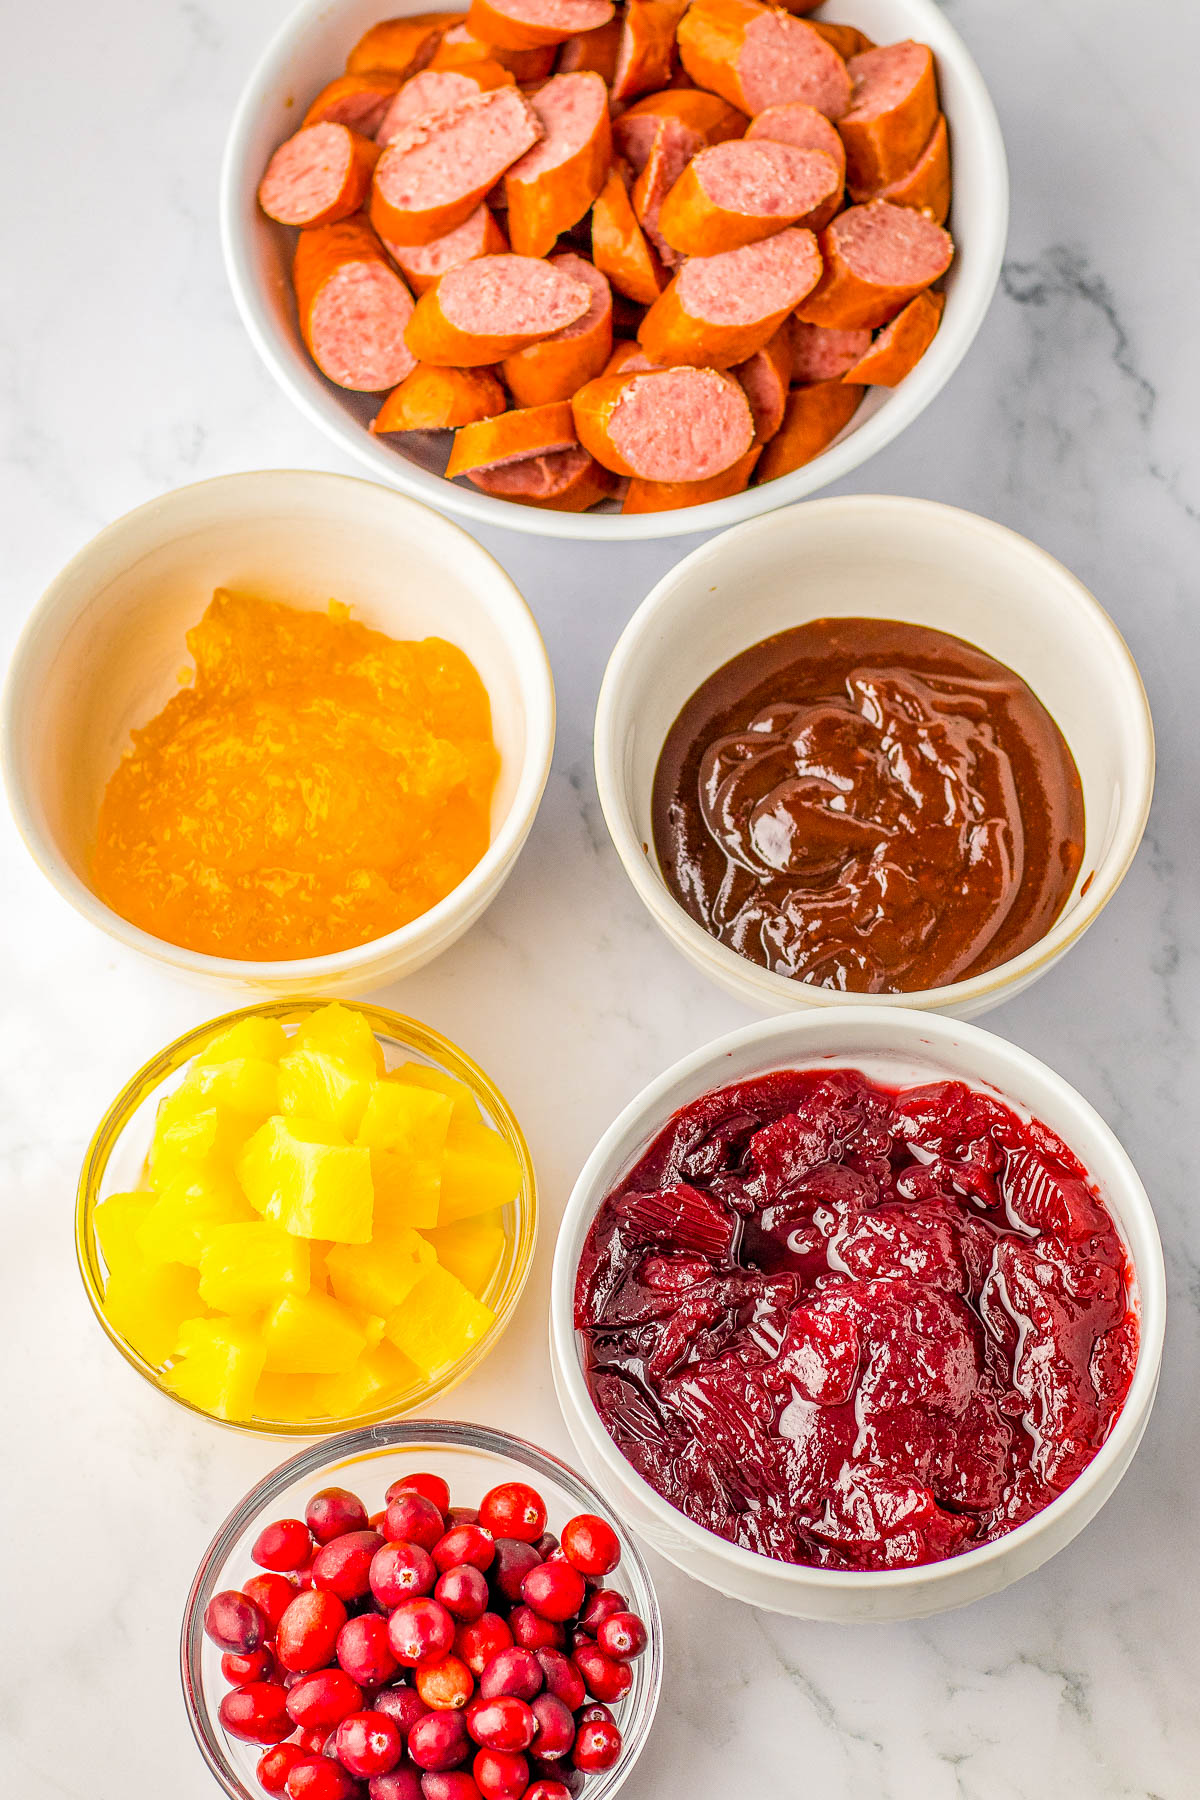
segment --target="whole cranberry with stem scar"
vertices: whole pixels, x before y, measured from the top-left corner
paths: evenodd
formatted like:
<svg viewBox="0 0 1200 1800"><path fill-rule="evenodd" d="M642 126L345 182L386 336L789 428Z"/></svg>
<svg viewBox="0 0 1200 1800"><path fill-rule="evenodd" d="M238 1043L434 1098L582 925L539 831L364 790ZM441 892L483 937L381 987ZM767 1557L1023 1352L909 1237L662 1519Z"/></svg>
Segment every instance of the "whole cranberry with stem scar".
<svg viewBox="0 0 1200 1800"><path fill-rule="evenodd" d="M597 1700L608 1703L619 1701L627 1694L632 1684L632 1673L628 1664L614 1660L597 1647L581 1646L574 1653L574 1660L583 1678L589 1693Z"/></svg>
<svg viewBox="0 0 1200 1800"><path fill-rule="evenodd" d="M585 1704L586 1690L582 1677L572 1661L562 1652L549 1648L541 1648L534 1653L543 1672L546 1691L561 1701L573 1713Z"/></svg>
<svg viewBox="0 0 1200 1800"><path fill-rule="evenodd" d="M560 1780L550 1777L539 1777L533 1781L526 1790L525 1800L571 1800L571 1790Z"/></svg>
<svg viewBox="0 0 1200 1800"><path fill-rule="evenodd" d="M556 1791L560 1788L564 1789L571 1800L577 1800L585 1787L584 1777L568 1759L558 1763L544 1763L531 1753L529 1758L531 1773L535 1780L550 1784L557 1800L562 1800Z"/></svg>
<svg viewBox="0 0 1200 1800"><path fill-rule="evenodd" d="M419 1471L401 1478L389 1486L385 1495L385 1505L390 1505L399 1494L410 1491L415 1492L433 1504L442 1515L446 1514L450 1504L450 1492L448 1484L440 1477L430 1473Z"/></svg>
<svg viewBox="0 0 1200 1800"><path fill-rule="evenodd" d="M386 1620L378 1614L368 1613L348 1620L338 1634L335 1650L337 1662L350 1677L361 1685L373 1687L390 1680L398 1670L399 1664L390 1647Z"/></svg>
<svg viewBox="0 0 1200 1800"><path fill-rule="evenodd" d="M541 1691L543 1684L543 1671L537 1657L530 1651L517 1646L497 1654L485 1667L479 1681L479 1692L484 1699L512 1696L525 1701L530 1700Z"/></svg>
<svg viewBox="0 0 1200 1800"><path fill-rule="evenodd" d="M383 1714L370 1710L352 1714L342 1719L337 1728L335 1743L336 1754L343 1767L351 1774L361 1779L388 1773L399 1761L403 1752L403 1738L395 1723Z"/></svg>
<svg viewBox="0 0 1200 1800"><path fill-rule="evenodd" d="M478 1677L494 1656L513 1646L513 1636L508 1624L497 1614L488 1610L478 1620L460 1626L456 1633L455 1650Z"/></svg>
<svg viewBox="0 0 1200 1800"><path fill-rule="evenodd" d="M433 1503L421 1494L410 1490L402 1490L387 1506L384 1525L384 1536L391 1541L414 1544L430 1552L445 1534L446 1526L443 1515Z"/></svg>
<svg viewBox="0 0 1200 1800"><path fill-rule="evenodd" d="M450 1653L454 1642L455 1628L453 1619L443 1606L431 1599L420 1597L404 1601L393 1610L388 1622L389 1643L394 1655L404 1666L415 1667L422 1663L438 1661Z"/></svg>
<svg viewBox="0 0 1200 1800"><path fill-rule="evenodd" d="M264 1569L277 1572L293 1571L307 1565L312 1552L312 1539L307 1525L299 1519L283 1519L268 1525L258 1534L250 1551L251 1560Z"/></svg>
<svg viewBox="0 0 1200 1800"><path fill-rule="evenodd" d="M278 1794L284 1792L287 1776L293 1764L302 1759L305 1753L299 1745L291 1742L282 1742L265 1751L256 1766L256 1778L267 1793Z"/></svg>
<svg viewBox="0 0 1200 1800"><path fill-rule="evenodd" d="M590 1594L581 1613L579 1623L588 1632L594 1635L603 1621L614 1614L627 1610L627 1602L624 1595L613 1589L599 1588Z"/></svg>
<svg viewBox="0 0 1200 1800"><path fill-rule="evenodd" d="M266 1618L272 1631L276 1628L284 1612L299 1590L297 1586L283 1574L268 1572L253 1577L244 1584L243 1593L256 1605Z"/></svg>
<svg viewBox="0 0 1200 1800"><path fill-rule="evenodd" d="M535 1713L526 1701L510 1694L474 1700L466 1713L467 1728L477 1744L488 1749L518 1753L528 1748L534 1740L537 1724Z"/></svg>
<svg viewBox="0 0 1200 1800"><path fill-rule="evenodd" d="M421 1777L421 1791L423 1800L481 1800L480 1791L472 1776L464 1770L430 1771Z"/></svg>
<svg viewBox="0 0 1200 1800"><path fill-rule="evenodd" d="M435 1662L423 1664L416 1669L415 1682L419 1696L431 1710L457 1710L466 1706L474 1691L475 1684L473 1675L464 1662L456 1655L450 1654Z"/></svg>
<svg viewBox="0 0 1200 1800"><path fill-rule="evenodd" d="M575 1737L576 1725L572 1712L560 1699L549 1693L542 1693L532 1703L532 1710L537 1725L531 1748L543 1761L558 1761L570 1751Z"/></svg>
<svg viewBox="0 0 1200 1800"><path fill-rule="evenodd" d="M402 1733L406 1735L418 1719L426 1715L430 1710L413 1687L399 1685L381 1690L373 1697L372 1707L392 1719Z"/></svg>
<svg viewBox="0 0 1200 1800"><path fill-rule="evenodd" d="M526 1575L542 1561L536 1548L531 1544L508 1538L498 1538L495 1542L495 1559L488 1573L491 1586L504 1598L513 1603L520 1601L522 1584Z"/></svg>
<svg viewBox="0 0 1200 1800"><path fill-rule="evenodd" d="M602 1721L589 1721L580 1725L573 1749L573 1759L577 1768L586 1774L605 1770L616 1762L621 1752L622 1742L620 1731L613 1723Z"/></svg>
<svg viewBox="0 0 1200 1800"><path fill-rule="evenodd" d="M495 1537L503 1537L533 1544L546 1529L546 1508L541 1496L528 1484L514 1481L501 1484L490 1490L480 1503L479 1523Z"/></svg>
<svg viewBox="0 0 1200 1800"><path fill-rule="evenodd" d="M472 1774L484 1800L520 1800L529 1783L529 1766L524 1756L516 1753L480 1749L473 1760Z"/></svg>
<svg viewBox="0 0 1200 1800"><path fill-rule="evenodd" d="M491 1567L496 1554L494 1541L490 1533L481 1525L461 1525L445 1533L433 1547L431 1554L438 1569L443 1573L453 1567L466 1564L485 1572Z"/></svg>
<svg viewBox="0 0 1200 1800"><path fill-rule="evenodd" d="M513 1608L509 1618L509 1626L516 1644L530 1650L545 1648L564 1649L566 1642L566 1634L561 1624L540 1616L528 1605L523 1604Z"/></svg>
<svg viewBox="0 0 1200 1800"><path fill-rule="evenodd" d="M287 1692L280 1683L258 1682L234 1689L223 1696L218 1709L219 1722L229 1735L245 1742L266 1745L281 1743L293 1734L294 1724L287 1711Z"/></svg>
<svg viewBox="0 0 1200 1800"><path fill-rule="evenodd" d="M246 1654L223 1653L220 1662L222 1676L231 1686L240 1686L248 1683L271 1680L276 1672L275 1658L271 1650L265 1647Z"/></svg>
<svg viewBox="0 0 1200 1800"><path fill-rule="evenodd" d="M304 1674L326 1667L334 1660L338 1636L348 1617L344 1603L334 1593L315 1591L301 1591L292 1601L280 1619L276 1634L276 1656L282 1667L294 1673Z"/></svg>
<svg viewBox="0 0 1200 1800"><path fill-rule="evenodd" d="M445 1513L447 1530L461 1525L478 1523L480 1515L478 1508L467 1506L449 1506Z"/></svg>
<svg viewBox="0 0 1200 1800"><path fill-rule="evenodd" d="M306 1676L292 1686L287 1692L287 1710L296 1725L306 1730L330 1730L362 1707L362 1693L357 1683L341 1669L325 1669Z"/></svg>
<svg viewBox="0 0 1200 1800"><path fill-rule="evenodd" d="M602 1622L597 1632L596 1642L598 1647L603 1653L620 1662L628 1662L642 1655L648 1645L648 1635L645 1625L639 1617L631 1612L619 1612L611 1615Z"/></svg>
<svg viewBox="0 0 1200 1800"><path fill-rule="evenodd" d="M462 1711L439 1711L428 1713L414 1724L408 1734L407 1752L413 1763L422 1770L441 1771L458 1767L466 1761L473 1748Z"/></svg>
<svg viewBox="0 0 1200 1800"><path fill-rule="evenodd" d="M620 1560L620 1544L616 1532L605 1520L593 1514L581 1514L570 1520L562 1530L562 1549L567 1560L586 1577L599 1577L607 1574L617 1567Z"/></svg>
<svg viewBox="0 0 1200 1800"><path fill-rule="evenodd" d="M561 1546L558 1538L552 1532L544 1532L535 1542L533 1546L543 1560L547 1560L560 1551Z"/></svg>
<svg viewBox="0 0 1200 1800"><path fill-rule="evenodd" d="M437 1580L437 1569L428 1551L422 1547L408 1542L390 1542L377 1549L369 1567L369 1582L372 1593L381 1604L391 1608L410 1598L426 1595L432 1591Z"/></svg>
<svg viewBox="0 0 1200 1800"><path fill-rule="evenodd" d="M469 1564L461 1564L448 1570L438 1578L434 1590L434 1597L460 1622L470 1623L481 1618L487 1609L489 1594L488 1581L481 1571Z"/></svg>
<svg viewBox="0 0 1200 1800"><path fill-rule="evenodd" d="M522 1595L525 1602L540 1618L561 1624L575 1616L583 1605L586 1597L586 1583L580 1572L565 1560L541 1563L527 1573L522 1584Z"/></svg>
<svg viewBox="0 0 1200 1800"><path fill-rule="evenodd" d="M288 1800L351 1800L356 1792L356 1784L353 1777L337 1762L322 1755L302 1758L294 1764L287 1775L285 1790Z"/></svg>
<svg viewBox="0 0 1200 1800"><path fill-rule="evenodd" d="M369 1800L423 1800L422 1779L415 1768L406 1765L395 1768L387 1774L371 1778L368 1789Z"/></svg>
<svg viewBox="0 0 1200 1800"><path fill-rule="evenodd" d="M379 1533L363 1530L341 1535L319 1550L311 1563L314 1589L333 1593L344 1601L354 1601L370 1592L370 1571L374 1557L385 1543Z"/></svg>
<svg viewBox="0 0 1200 1800"><path fill-rule="evenodd" d="M610 1708L602 1702L593 1701L578 1711L577 1724L600 1722L611 1724L615 1723L615 1718Z"/></svg>
<svg viewBox="0 0 1200 1800"><path fill-rule="evenodd" d="M309 1531L318 1544L325 1544L345 1534L367 1528L368 1516L362 1501L350 1491L339 1487L322 1489L311 1497L306 1508L305 1519Z"/></svg>
<svg viewBox="0 0 1200 1800"><path fill-rule="evenodd" d="M205 1608L203 1627L206 1635L221 1651L248 1655L264 1645L268 1637L268 1623L264 1614L245 1593L237 1590L225 1590L214 1595Z"/></svg>

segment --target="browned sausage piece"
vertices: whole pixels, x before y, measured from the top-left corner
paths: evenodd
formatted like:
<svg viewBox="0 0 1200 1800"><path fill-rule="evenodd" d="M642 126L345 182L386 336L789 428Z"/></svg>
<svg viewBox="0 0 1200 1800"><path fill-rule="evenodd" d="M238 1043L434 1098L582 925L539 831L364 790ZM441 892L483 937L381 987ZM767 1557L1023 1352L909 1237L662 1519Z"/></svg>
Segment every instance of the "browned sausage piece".
<svg viewBox="0 0 1200 1800"><path fill-rule="evenodd" d="M323 123L303 128L274 151L258 189L258 199L264 213L281 224L309 228L330 224L361 210L379 154L378 145L343 124Z"/></svg>
<svg viewBox="0 0 1200 1800"><path fill-rule="evenodd" d="M685 362L722 368L744 361L761 349L815 284L821 271L821 258L812 232L791 226L764 241L713 256L688 260L645 316L637 335L645 351L656 360L668 364Z"/></svg>
<svg viewBox="0 0 1200 1800"><path fill-rule="evenodd" d="M667 86L672 76L676 30L689 0L628 0L624 15L618 54L611 82L613 102L622 102Z"/></svg>
<svg viewBox="0 0 1200 1800"><path fill-rule="evenodd" d="M326 122L343 124L368 137L374 136L394 96L404 80L403 74L393 71L379 70L339 76L324 87L311 104L302 122L303 126Z"/></svg>
<svg viewBox="0 0 1200 1800"><path fill-rule="evenodd" d="M764 139L757 142L731 141L697 152L662 202L657 227L666 241L685 256L706 256L756 241L796 222L826 224L841 195L839 168L827 154Z"/></svg>
<svg viewBox="0 0 1200 1800"><path fill-rule="evenodd" d="M426 244L463 224L508 167L535 143L543 130L527 99L512 85L475 95L450 110L408 121L383 152L376 169L371 201L371 222L382 237L397 244Z"/></svg>
<svg viewBox="0 0 1200 1800"><path fill-rule="evenodd" d="M620 295L644 306L653 303L665 285L666 277L659 258L648 242L634 211L625 185L626 165L618 160L611 169L593 207L591 225L593 263L608 279Z"/></svg>
<svg viewBox="0 0 1200 1800"><path fill-rule="evenodd" d="M494 59L510 70L517 84L540 82L552 73L558 52L557 44L530 49L512 50L481 40L464 22L450 27L445 33L429 64L432 69L457 69L484 59Z"/></svg>
<svg viewBox="0 0 1200 1800"><path fill-rule="evenodd" d="M792 379L799 383L812 383L839 378L869 349L872 339L871 330L864 328L841 330L818 326L793 319L788 322L792 364Z"/></svg>
<svg viewBox="0 0 1200 1800"><path fill-rule="evenodd" d="M622 31L622 21L615 17L600 28L569 38L562 46L556 65L556 72L560 74L589 71L599 74L606 84L610 84L615 70Z"/></svg>
<svg viewBox="0 0 1200 1800"><path fill-rule="evenodd" d="M923 292L913 300L878 334L873 343L845 374L847 382L894 387L913 369L929 347L939 327L945 302L945 294Z"/></svg>
<svg viewBox="0 0 1200 1800"><path fill-rule="evenodd" d="M390 103L378 125L376 136L381 145L387 145L408 121L433 112L449 110L475 95L512 82L512 74L496 61L482 61L456 70L425 69L406 82Z"/></svg>
<svg viewBox="0 0 1200 1800"><path fill-rule="evenodd" d="M789 334L786 321L763 348L745 362L734 367L730 372L738 379L746 394L755 424L756 442L761 445L773 437L782 424L792 373L792 360Z"/></svg>
<svg viewBox="0 0 1200 1800"><path fill-rule="evenodd" d="M387 69L407 76L425 67L435 52L444 32L464 16L448 12L429 12L380 22L368 30L355 46L347 59L346 72L350 74Z"/></svg>
<svg viewBox="0 0 1200 1800"><path fill-rule="evenodd" d="M643 372L661 366L648 357L636 341L622 339L614 343L612 353L602 373L606 375L611 375L626 372Z"/></svg>
<svg viewBox="0 0 1200 1800"><path fill-rule="evenodd" d="M798 316L807 322L844 329L879 326L891 320L911 298L946 274L955 248L947 232L916 210L878 201L845 210L819 235L825 266L820 281L797 308Z"/></svg>
<svg viewBox="0 0 1200 1800"><path fill-rule="evenodd" d="M637 173L644 167L660 130L665 129L680 171L692 155L705 146L741 136L748 126L745 116L718 96L698 89L670 89L638 99L614 121L613 135L616 148Z"/></svg>
<svg viewBox="0 0 1200 1800"><path fill-rule="evenodd" d="M577 445L571 448L506 464L499 467L468 472L468 479L476 486L493 497L552 510L581 512L610 495L617 485L617 477L597 463L587 451Z"/></svg>
<svg viewBox="0 0 1200 1800"><path fill-rule="evenodd" d="M902 176L873 193L851 190L851 198L855 203L873 199L883 199L924 212L938 224L944 223L950 208L951 189L948 136L945 116L940 115L928 142L914 165Z"/></svg>
<svg viewBox="0 0 1200 1800"><path fill-rule="evenodd" d="M875 43L856 26L813 20L812 25L847 63L851 57L875 48ZM789 11L812 10L794 6L787 7Z"/></svg>
<svg viewBox="0 0 1200 1800"><path fill-rule="evenodd" d="M696 85L721 95L732 105L750 116L787 101L802 101L837 121L847 110L851 100L851 81L845 62L811 24L753 0L693 0L678 29L677 42L683 66Z"/></svg>
<svg viewBox="0 0 1200 1800"><path fill-rule="evenodd" d="M845 147L837 129L821 112L801 102L791 102L765 109L749 122L745 135L748 140L765 139L792 144L801 149L820 150L831 156L839 168L844 186L845 166Z"/></svg>
<svg viewBox="0 0 1200 1800"><path fill-rule="evenodd" d="M452 429L501 414L508 403L501 383L491 371L484 369L429 368L418 364L387 397L369 428L373 434Z"/></svg>
<svg viewBox="0 0 1200 1800"><path fill-rule="evenodd" d="M542 138L505 174L504 185L508 209L508 231L514 250L523 255L546 256L560 235L584 217L601 190L611 164L612 152L607 90L601 77L589 71L553 77L533 94L530 100L542 128Z"/></svg>
<svg viewBox="0 0 1200 1800"><path fill-rule="evenodd" d="M682 482L652 482L634 478L629 483L622 503L621 512L627 514L674 510L701 505L745 491L761 453L761 445L756 445L725 471L706 480Z"/></svg>
<svg viewBox="0 0 1200 1800"><path fill-rule="evenodd" d="M938 116L937 86L932 53L927 45L906 41L874 49L852 58L848 66L853 83L851 106L838 123L846 148L848 181L852 187L875 190L909 171L927 143Z"/></svg>
<svg viewBox="0 0 1200 1800"><path fill-rule="evenodd" d="M480 205L463 224L451 232L424 245L408 246L385 242L385 247L416 294L424 293L444 273L478 257L506 252L509 246L503 232L485 205Z"/></svg>
<svg viewBox="0 0 1200 1800"><path fill-rule="evenodd" d="M580 389L571 402L580 442L605 466L617 474L667 482L704 480L729 468L752 447L754 428L749 405L738 382L714 369L679 367L639 373L602 376Z"/></svg>
<svg viewBox="0 0 1200 1800"><path fill-rule="evenodd" d="M483 469L492 469L535 456L550 454L572 447L577 441L570 404L565 401L551 404L507 411L461 428L456 435L445 472L448 479Z"/></svg>
<svg viewBox="0 0 1200 1800"><path fill-rule="evenodd" d="M504 360L503 376L515 401L524 408L569 399L582 385L605 369L612 349L612 294L606 277L583 257L568 252L550 258L551 266L587 284L592 292L592 304L583 316L560 331Z"/></svg>
<svg viewBox="0 0 1200 1800"><path fill-rule="evenodd" d="M787 474L811 460L825 449L852 418L867 390L838 380L792 388L781 428L766 447L757 470L757 480L763 482Z"/></svg>
<svg viewBox="0 0 1200 1800"><path fill-rule="evenodd" d="M594 301L591 287L545 261L512 255L481 257L449 271L419 299L406 333L408 345L420 361L441 366L473 367L498 363L518 350L564 328L585 315Z"/></svg>
<svg viewBox="0 0 1200 1800"><path fill-rule="evenodd" d="M379 241L364 219L358 217L300 233L296 248L293 275L301 332L308 350L324 376L349 390L371 392L393 388L409 374L417 361L405 341L405 331L414 311L412 299L403 281L391 267Z"/></svg>
<svg viewBox="0 0 1200 1800"><path fill-rule="evenodd" d="M467 27L486 43L503 48L519 50L559 44L577 34L599 28L613 17L614 8L610 0L472 0L467 17Z"/></svg>

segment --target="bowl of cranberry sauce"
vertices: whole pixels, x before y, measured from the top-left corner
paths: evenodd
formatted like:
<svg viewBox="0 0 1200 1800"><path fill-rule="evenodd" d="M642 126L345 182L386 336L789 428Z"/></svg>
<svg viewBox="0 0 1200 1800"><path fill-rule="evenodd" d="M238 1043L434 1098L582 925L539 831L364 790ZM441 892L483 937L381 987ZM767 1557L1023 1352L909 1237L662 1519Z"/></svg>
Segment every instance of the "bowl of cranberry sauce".
<svg viewBox="0 0 1200 1800"><path fill-rule="evenodd" d="M1024 1051L977 1028L909 1010L863 1007L754 1024L700 1051L651 1084L605 1134L575 1186L557 1243L552 1302L552 1368L569 1427L587 1471L629 1523L679 1566L721 1591L774 1610L837 1621L921 1616L981 1598L1034 1569L1076 1535L1114 1490L1140 1441L1157 1384L1166 1304L1161 1249L1147 1195L1117 1139L1079 1094Z"/></svg>

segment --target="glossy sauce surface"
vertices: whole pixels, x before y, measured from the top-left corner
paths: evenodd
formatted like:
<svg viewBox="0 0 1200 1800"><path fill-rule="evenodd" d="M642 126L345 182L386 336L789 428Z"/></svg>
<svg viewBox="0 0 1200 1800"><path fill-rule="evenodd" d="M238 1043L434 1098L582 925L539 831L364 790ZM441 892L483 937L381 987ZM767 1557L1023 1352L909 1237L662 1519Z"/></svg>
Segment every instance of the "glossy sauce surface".
<svg viewBox="0 0 1200 1800"><path fill-rule="evenodd" d="M653 791L653 843L668 888L705 931L752 961L788 977L848 992L913 992L981 974L1035 944L1055 921L1071 891L1083 854L1084 814L1080 779L1068 746L1048 712L1018 675L963 640L919 626L859 617L815 621L757 644L719 669L693 695L671 728L660 756Z"/></svg>
<svg viewBox="0 0 1200 1800"><path fill-rule="evenodd" d="M577 1270L575 1317L589 1389L606 1428L630 1463L671 1504L719 1536L782 1561L834 1569L885 1569L937 1561L1002 1536L1047 1506L1089 1464L1112 1428L1132 1378L1138 1338L1125 1246L1076 1157L1047 1128L957 1081L895 1091L850 1070L775 1073L709 1093L676 1114L597 1212Z"/></svg>

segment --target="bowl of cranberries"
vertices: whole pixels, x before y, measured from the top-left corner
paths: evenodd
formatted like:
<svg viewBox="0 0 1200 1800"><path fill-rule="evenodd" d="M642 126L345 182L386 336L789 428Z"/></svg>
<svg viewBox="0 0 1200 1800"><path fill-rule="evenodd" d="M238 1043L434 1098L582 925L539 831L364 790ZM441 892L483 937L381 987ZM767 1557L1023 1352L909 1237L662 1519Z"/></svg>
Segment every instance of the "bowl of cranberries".
<svg viewBox="0 0 1200 1800"><path fill-rule="evenodd" d="M607 1800L620 1788L646 1742L660 1692L662 1635L658 1607L645 1563L600 1496L565 1464L519 1439L474 1425L424 1421L367 1427L287 1460L247 1495L220 1528L200 1567L186 1605L181 1642L182 1680L193 1734L210 1770L233 1800L579 1800Z"/></svg>
<svg viewBox="0 0 1200 1800"><path fill-rule="evenodd" d="M1152 1209L1132 1164L1106 1123L1061 1077L1017 1047L976 1027L916 1011L865 1006L752 1024L685 1059L644 1090L601 1139L570 1197L557 1242L551 1301L551 1362L558 1395L582 1465L639 1535L691 1575L736 1598L796 1616L841 1621L921 1617L993 1594L1067 1545L1110 1497L1134 1455L1155 1398L1165 1322L1164 1261Z"/></svg>

